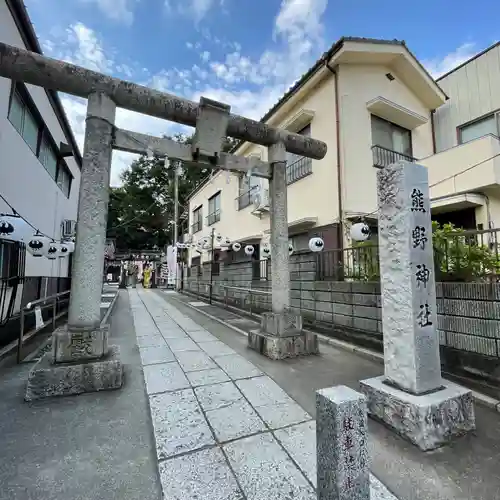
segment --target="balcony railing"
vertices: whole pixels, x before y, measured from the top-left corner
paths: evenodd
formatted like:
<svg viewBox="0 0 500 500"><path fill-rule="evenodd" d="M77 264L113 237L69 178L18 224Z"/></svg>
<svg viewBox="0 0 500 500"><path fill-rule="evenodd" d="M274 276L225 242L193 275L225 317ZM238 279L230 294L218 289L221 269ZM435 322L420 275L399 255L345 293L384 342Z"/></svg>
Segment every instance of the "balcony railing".
<svg viewBox="0 0 500 500"><path fill-rule="evenodd" d="M216 211L210 214L206 217L208 226L212 225L217 222L220 221L220 210L216 210Z"/></svg>
<svg viewBox="0 0 500 500"><path fill-rule="evenodd" d="M312 158L301 157L300 158L287 166L286 172L286 176L287 184L290 184L299 180L303 178L312 173Z"/></svg>
<svg viewBox="0 0 500 500"><path fill-rule="evenodd" d="M381 168L387 167L391 164L401 160L412 162L417 161L414 157L395 151L386 148L378 145L372 146L373 162L374 167Z"/></svg>
<svg viewBox="0 0 500 500"><path fill-rule="evenodd" d="M201 230L202 228L202 221L200 220L198 220L191 225L191 229L193 234Z"/></svg>
<svg viewBox="0 0 500 500"><path fill-rule="evenodd" d="M241 193L236 199L238 203L238 210L241 210L247 207L253 203L256 195L258 191L259 186L253 186L248 190L246 191Z"/></svg>

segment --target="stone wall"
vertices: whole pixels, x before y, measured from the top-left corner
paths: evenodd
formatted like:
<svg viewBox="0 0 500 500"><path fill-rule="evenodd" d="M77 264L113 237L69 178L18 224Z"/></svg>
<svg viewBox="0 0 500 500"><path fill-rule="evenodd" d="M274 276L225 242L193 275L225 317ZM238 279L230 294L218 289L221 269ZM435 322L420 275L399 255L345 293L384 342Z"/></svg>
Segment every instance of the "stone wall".
<svg viewBox="0 0 500 500"><path fill-rule="evenodd" d="M292 254L290 262L291 294L291 309L302 314L307 325L312 323L324 330L349 335L361 334L381 343L382 337L382 317L380 283L367 282L350 282L316 281L316 257L311 253ZM500 284L474 283L438 283L437 290L438 325L441 345L474 354L500 359ZM224 290L222 285L263 290L270 290L271 279L252 279L252 262L242 262L233 264L221 264L219 276L213 276L213 298L247 309L251 306L253 312L270 311L271 299L269 295L255 295L243 290ZM193 276L187 279L185 285L186 289L204 296L208 296L210 279L210 263L203 266L202 276Z"/></svg>

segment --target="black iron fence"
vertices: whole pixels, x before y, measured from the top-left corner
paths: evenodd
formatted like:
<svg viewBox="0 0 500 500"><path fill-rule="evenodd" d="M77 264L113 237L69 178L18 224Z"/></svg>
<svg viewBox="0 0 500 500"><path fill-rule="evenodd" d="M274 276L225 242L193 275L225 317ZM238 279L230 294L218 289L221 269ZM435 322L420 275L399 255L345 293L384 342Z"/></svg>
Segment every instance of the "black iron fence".
<svg viewBox="0 0 500 500"><path fill-rule="evenodd" d="M271 263L270 259L265 259L261 260L252 260L252 280L264 280L266 281L270 279L271 273L271 269L270 265Z"/></svg>
<svg viewBox="0 0 500 500"><path fill-rule="evenodd" d="M24 243L4 239L0 239L0 326L5 325L9 320L13 314L24 279L26 250Z"/></svg>
<svg viewBox="0 0 500 500"><path fill-rule="evenodd" d="M207 225L209 226L219 221L221 216L220 210L216 210L216 211L210 214L206 217L207 221Z"/></svg>
<svg viewBox="0 0 500 500"><path fill-rule="evenodd" d="M343 249L339 249L321 252L316 254L316 279L319 281L327 280L338 281L378 281L380 276L379 271L378 246L374 244L360 244L359 246Z"/></svg>
<svg viewBox="0 0 500 500"><path fill-rule="evenodd" d="M389 165L398 161L403 160L413 162L416 160L412 156L408 155L395 151L386 148L375 144L372 148L373 161L373 165L378 168L383 168Z"/></svg>
<svg viewBox="0 0 500 500"><path fill-rule="evenodd" d="M286 179L288 185L312 173L312 158L301 157L295 161L287 166L286 171Z"/></svg>

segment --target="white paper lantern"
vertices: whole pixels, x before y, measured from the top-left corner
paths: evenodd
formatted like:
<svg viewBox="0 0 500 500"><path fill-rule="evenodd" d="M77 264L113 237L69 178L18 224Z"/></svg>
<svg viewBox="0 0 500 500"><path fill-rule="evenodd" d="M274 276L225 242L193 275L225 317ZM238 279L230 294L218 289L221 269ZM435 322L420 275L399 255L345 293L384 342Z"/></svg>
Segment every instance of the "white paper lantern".
<svg viewBox="0 0 500 500"><path fill-rule="evenodd" d="M33 233L33 230L26 221L17 215L1 214L0 217L0 238L15 241L27 241Z"/></svg>
<svg viewBox="0 0 500 500"><path fill-rule="evenodd" d="M224 237L220 234L217 234L215 237L215 241L218 243L222 242L223 238Z"/></svg>
<svg viewBox="0 0 500 500"><path fill-rule="evenodd" d="M65 242L61 242L68 248L68 253L73 253L75 250L75 243L72 241L63 241Z"/></svg>
<svg viewBox="0 0 500 500"><path fill-rule="evenodd" d="M322 238L316 237L309 239L309 249L313 252L319 252L323 250L324 246L324 242Z"/></svg>
<svg viewBox="0 0 500 500"><path fill-rule="evenodd" d="M249 256L251 256L254 252L254 247L251 245L246 245L244 250L246 255Z"/></svg>
<svg viewBox="0 0 500 500"><path fill-rule="evenodd" d="M241 244L238 242L236 242L232 244L232 250L236 252L240 251L241 249Z"/></svg>
<svg viewBox="0 0 500 500"><path fill-rule="evenodd" d="M48 249L49 244L52 243L50 239L42 235L37 234L33 234L27 243L26 247L29 253L35 257L42 257L46 256L46 253Z"/></svg>
<svg viewBox="0 0 500 500"><path fill-rule="evenodd" d="M292 243L289 243L288 248L289 255L292 255L294 251L294 247L293 247Z"/></svg>
<svg viewBox="0 0 500 500"><path fill-rule="evenodd" d="M61 242L59 245L59 252L58 257L63 258L69 256L70 253L69 248L66 242Z"/></svg>
<svg viewBox="0 0 500 500"><path fill-rule="evenodd" d="M231 245L231 241L229 237L225 237L224 240L223 244L227 246Z"/></svg>
<svg viewBox="0 0 500 500"><path fill-rule="evenodd" d="M49 260L56 260L59 255L59 244L55 242L51 241L47 247L46 256Z"/></svg>
<svg viewBox="0 0 500 500"><path fill-rule="evenodd" d="M262 249L262 253L265 258L270 257L271 253L271 248L269 244L264 244Z"/></svg>
<svg viewBox="0 0 500 500"><path fill-rule="evenodd" d="M370 230L369 226L365 223L356 223L351 226L350 234L352 239L355 241L366 241L370 236L371 231Z"/></svg>

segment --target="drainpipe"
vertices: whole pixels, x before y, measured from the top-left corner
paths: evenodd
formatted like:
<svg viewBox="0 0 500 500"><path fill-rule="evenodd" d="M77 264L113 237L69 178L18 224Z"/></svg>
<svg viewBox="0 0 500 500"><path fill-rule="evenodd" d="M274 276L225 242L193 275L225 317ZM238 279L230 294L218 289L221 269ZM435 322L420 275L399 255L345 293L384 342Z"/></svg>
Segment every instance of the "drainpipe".
<svg viewBox="0 0 500 500"><path fill-rule="evenodd" d="M339 213L338 236L339 247L342 252L344 247L343 220L343 206L342 193L343 189L342 180L341 146L340 137L341 139L340 130L340 105L338 87L339 89L338 80L338 72L330 66L327 59L325 59L325 66L334 76L335 104L336 133L337 153L337 171L338 193L338 209Z"/></svg>
<svg viewBox="0 0 500 500"><path fill-rule="evenodd" d="M435 125L434 118L435 110L431 110L431 117L430 115L431 120L431 124L432 142L433 154L436 154L437 149L436 146L436 142Z"/></svg>

